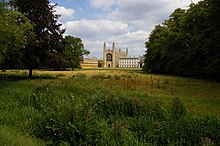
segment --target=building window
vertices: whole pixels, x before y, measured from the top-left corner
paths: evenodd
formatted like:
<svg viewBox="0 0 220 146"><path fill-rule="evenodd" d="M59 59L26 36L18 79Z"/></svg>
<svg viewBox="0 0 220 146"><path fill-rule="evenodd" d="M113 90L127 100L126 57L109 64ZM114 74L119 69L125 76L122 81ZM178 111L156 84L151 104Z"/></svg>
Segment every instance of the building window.
<svg viewBox="0 0 220 146"><path fill-rule="evenodd" d="M107 56L106 59L107 57L107 61L112 61L112 54L108 53L106 56Z"/></svg>

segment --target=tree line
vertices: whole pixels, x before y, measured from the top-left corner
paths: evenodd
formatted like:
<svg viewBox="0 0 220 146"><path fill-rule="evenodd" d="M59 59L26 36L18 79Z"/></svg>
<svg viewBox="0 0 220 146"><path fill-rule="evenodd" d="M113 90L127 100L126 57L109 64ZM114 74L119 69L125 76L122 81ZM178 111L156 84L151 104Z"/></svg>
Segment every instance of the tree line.
<svg viewBox="0 0 220 146"><path fill-rule="evenodd" d="M50 4L49 0L37 0L33 1L27 0L11 0L6 2L2 0L0 2L0 67L2 70L9 69L29 69L29 76L32 77L32 69L55 69L57 70L69 68L76 68L80 67L80 63L83 59L83 55L88 55L89 51L85 50L81 39L76 37L70 36L64 36L65 29L60 28L62 24L58 24L59 15L54 14L56 5Z"/></svg>
<svg viewBox="0 0 220 146"><path fill-rule="evenodd" d="M170 15L169 19L164 21L161 25L157 25L151 33L148 39L145 44L147 48L145 56L145 61L144 70L153 73L158 73L180 75L198 76L219 78L220 74L220 0L204 0L195 4L191 3L188 9L177 9Z"/></svg>

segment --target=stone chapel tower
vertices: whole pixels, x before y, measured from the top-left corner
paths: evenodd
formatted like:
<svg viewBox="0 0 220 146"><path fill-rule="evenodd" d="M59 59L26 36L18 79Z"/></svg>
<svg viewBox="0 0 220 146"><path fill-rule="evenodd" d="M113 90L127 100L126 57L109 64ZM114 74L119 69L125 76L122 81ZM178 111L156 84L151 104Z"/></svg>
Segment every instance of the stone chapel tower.
<svg viewBox="0 0 220 146"><path fill-rule="evenodd" d="M119 58L123 58L128 57L128 47L125 52L121 51L121 49L117 50L115 46L115 44L113 41L112 48L113 49L107 49L106 44L107 43L104 43L103 50L103 60L104 64L103 68L104 67L114 68L119 66Z"/></svg>

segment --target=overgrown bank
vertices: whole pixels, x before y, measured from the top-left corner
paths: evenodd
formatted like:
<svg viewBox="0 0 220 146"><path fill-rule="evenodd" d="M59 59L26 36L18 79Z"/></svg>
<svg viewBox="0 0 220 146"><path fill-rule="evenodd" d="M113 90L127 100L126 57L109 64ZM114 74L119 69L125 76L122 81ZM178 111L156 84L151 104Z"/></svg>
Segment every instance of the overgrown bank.
<svg viewBox="0 0 220 146"><path fill-rule="evenodd" d="M175 78L169 77L159 77L152 75L144 75L131 71L113 71L102 72L96 71L89 71L93 73L73 73L67 78L50 79L54 77L51 73L41 79L39 78L32 80L26 79L9 81L9 80L4 81L4 85L0 86L0 96L2 103L0 107L0 125L26 133L42 141L48 145L147 145L220 145L220 140L219 130L220 124L220 118L213 113L211 109L207 109L206 113L202 114L203 110L198 106L205 104L209 105L208 99L217 105L213 107L216 112L219 104L217 99L219 84L188 79L191 84L191 99L190 101L191 107L185 98L189 93L176 92L186 83L184 77L175 82ZM5 132L3 131L0 136L1 142L5 140ZM170 93L165 86L170 88L175 85ZM202 83L207 83L207 85L199 85ZM207 89L206 93L201 90ZM207 100L202 101L206 96ZM196 94L199 90L201 94ZM200 100L195 97L201 97Z"/></svg>

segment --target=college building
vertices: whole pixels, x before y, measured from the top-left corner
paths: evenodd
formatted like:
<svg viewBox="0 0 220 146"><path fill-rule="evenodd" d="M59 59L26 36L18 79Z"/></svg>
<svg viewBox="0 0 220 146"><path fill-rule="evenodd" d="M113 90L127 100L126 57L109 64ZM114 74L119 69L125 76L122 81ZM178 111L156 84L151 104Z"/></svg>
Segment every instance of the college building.
<svg viewBox="0 0 220 146"><path fill-rule="evenodd" d="M81 63L81 68L98 68L98 59L94 57L92 58L84 58L82 62Z"/></svg>
<svg viewBox="0 0 220 146"><path fill-rule="evenodd" d="M106 43L104 43L103 50L103 63L104 61L103 67L107 67L112 68L119 67L119 60L120 58L124 58L128 57L128 49L125 50L127 51L121 51L121 49L117 49L115 48L115 44L113 41L112 48L112 49L106 47Z"/></svg>
<svg viewBox="0 0 220 146"><path fill-rule="evenodd" d="M142 68L144 64L144 58L142 57L127 57L125 58L119 58L119 68Z"/></svg>
<svg viewBox="0 0 220 146"><path fill-rule="evenodd" d="M113 41L112 48L112 49L106 47L106 43L104 43L103 50L103 67L108 68L118 68L116 67L123 68L142 68L144 60L144 58L139 56L140 57L128 57L128 49L127 47L126 51L121 51L121 49L116 49L115 44Z"/></svg>

